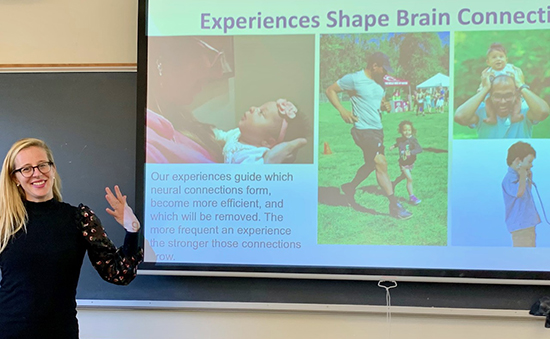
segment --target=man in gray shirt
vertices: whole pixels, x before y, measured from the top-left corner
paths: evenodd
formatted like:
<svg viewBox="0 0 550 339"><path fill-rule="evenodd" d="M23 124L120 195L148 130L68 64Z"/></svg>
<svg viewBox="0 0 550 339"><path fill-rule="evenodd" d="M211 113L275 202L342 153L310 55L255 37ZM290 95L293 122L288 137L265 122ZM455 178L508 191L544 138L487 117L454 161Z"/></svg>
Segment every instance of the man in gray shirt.
<svg viewBox="0 0 550 339"><path fill-rule="evenodd" d="M392 216L399 219L409 219L412 215L397 200L394 194L392 184L387 171L387 163L384 153L383 136L384 138L380 109L382 103L387 104L384 99L384 76L389 72L393 72L387 54L376 52L368 57L366 68L357 72L346 75L327 88L326 94L330 102L338 111L346 123L354 124L351 134L357 146L361 148L365 163L358 170L353 180L341 186L343 192L349 200L355 203L354 195L357 186L375 170L378 183L389 199L389 211ZM352 112L343 107L337 94L343 91L348 91L352 105Z"/></svg>

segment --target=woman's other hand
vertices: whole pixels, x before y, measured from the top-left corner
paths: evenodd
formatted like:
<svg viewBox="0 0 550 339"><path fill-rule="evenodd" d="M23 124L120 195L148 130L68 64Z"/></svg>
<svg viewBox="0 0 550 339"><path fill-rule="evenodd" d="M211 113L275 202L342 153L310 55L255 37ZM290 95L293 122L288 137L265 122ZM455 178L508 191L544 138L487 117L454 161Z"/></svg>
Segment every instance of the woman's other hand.
<svg viewBox="0 0 550 339"><path fill-rule="evenodd" d="M286 142L279 143L269 150L264 154L264 163L268 164L291 163L295 161L298 149L299 149L307 144L307 140L304 138L299 138Z"/></svg>

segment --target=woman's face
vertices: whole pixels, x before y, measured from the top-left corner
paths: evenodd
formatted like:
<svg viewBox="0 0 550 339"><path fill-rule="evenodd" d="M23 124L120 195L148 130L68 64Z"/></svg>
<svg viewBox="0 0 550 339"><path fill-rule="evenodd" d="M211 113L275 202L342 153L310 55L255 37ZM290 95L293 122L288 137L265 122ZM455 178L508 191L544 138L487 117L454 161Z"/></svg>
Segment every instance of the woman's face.
<svg viewBox="0 0 550 339"><path fill-rule="evenodd" d="M15 159L15 182L19 184L24 191L27 201L36 202L42 202L50 200L53 198L53 188L55 173L56 170L54 165L48 166L43 166L49 162L46 151L39 147L34 146L23 149L19 152ZM40 165L45 168L49 167L50 169L46 173L42 173L39 169ZM29 177L26 177L22 172L28 171L30 167ZM44 168L41 170L46 171ZM21 169L26 169L22 171Z"/></svg>
<svg viewBox="0 0 550 339"><path fill-rule="evenodd" d="M197 94L201 92L208 79L210 70L208 61L205 56L192 60L181 60L161 63L162 73L160 77L160 95L167 101L173 104L188 105L192 103Z"/></svg>

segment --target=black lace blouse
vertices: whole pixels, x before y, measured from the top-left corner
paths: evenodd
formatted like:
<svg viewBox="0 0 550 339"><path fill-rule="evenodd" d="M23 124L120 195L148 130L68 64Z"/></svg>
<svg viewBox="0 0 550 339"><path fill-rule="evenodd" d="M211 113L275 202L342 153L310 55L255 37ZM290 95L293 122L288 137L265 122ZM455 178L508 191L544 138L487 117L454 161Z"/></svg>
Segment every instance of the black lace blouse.
<svg viewBox="0 0 550 339"><path fill-rule="evenodd" d="M117 248L110 240L96 215L87 207L83 205L76 207L53 200L41 203L25 202L28 215L27 230L18 232L0 255L0 267L2 278L0 282L0 339L11 338L78 338L78 325L76 317L76 290L83 258L86 250L93 265L103 279L114 284L126 285L135 278L137 266L143 258L142 251L138 246L138 233L127 233L122 248Z"/></svg>

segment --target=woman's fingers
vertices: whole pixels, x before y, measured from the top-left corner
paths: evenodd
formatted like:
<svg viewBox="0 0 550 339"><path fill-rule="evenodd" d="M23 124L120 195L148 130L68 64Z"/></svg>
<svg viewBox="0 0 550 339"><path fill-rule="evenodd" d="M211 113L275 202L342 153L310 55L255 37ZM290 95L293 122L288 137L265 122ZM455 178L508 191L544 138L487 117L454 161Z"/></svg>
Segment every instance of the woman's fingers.
<svg viewBox="0 0 550 339"><path fill-rule="evenodd" d="M118 185L116 185L114 186L117 198L117 199L122 200L123 200L123 196L120 189Z"/></svg>

